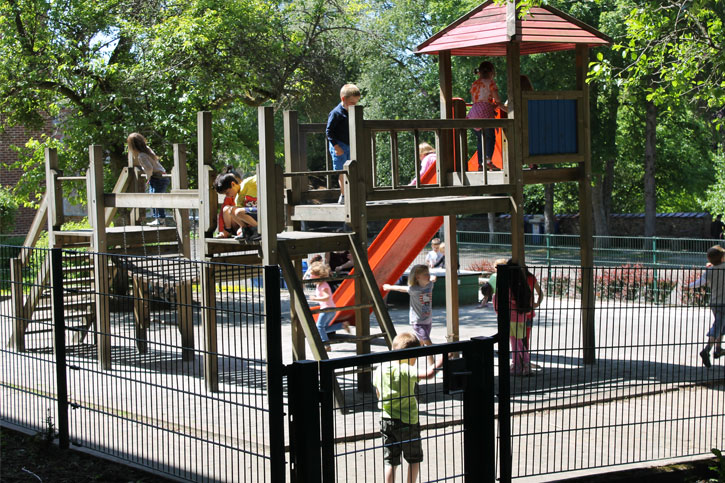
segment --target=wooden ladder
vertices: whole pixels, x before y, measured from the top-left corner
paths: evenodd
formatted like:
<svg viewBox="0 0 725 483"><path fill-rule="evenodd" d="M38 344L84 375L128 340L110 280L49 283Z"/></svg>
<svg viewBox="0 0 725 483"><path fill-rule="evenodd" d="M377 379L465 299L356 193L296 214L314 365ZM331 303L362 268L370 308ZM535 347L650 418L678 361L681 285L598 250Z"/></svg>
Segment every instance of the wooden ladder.
<svg viewBox="0 0 725 483"><path fill-rule="evenodd" d="M366 251L357 234L351 233L346 236L348 249L352 255L354 266L353 271L348 275L317 279L315 281L338 281L352 278L356 280L356 284L365 294L370 303L359 304L321 309L312 309L307 301L304 291L304 284L310 281L302 280L302 276L292 263L292 257L303 255L299 251L293 252L290 248L289 244L282 240L278 243L279 263L291 295L291 303L300 318L301 326L315 360L326 360L330 358L321 339L315 321L314 314L324 312L358 311L372 309L380 327L380 333L359 335L339 335L331 339L327 344L367 342L376 339L384 339L388 348L392 348L392 342L396 335L395 329L369 264ZM339 406L343 406L344 399L339 384L335 384L335 397ZM360 325L356 325L356 331ZM320 251L315 250L308 253Z"/></svg>

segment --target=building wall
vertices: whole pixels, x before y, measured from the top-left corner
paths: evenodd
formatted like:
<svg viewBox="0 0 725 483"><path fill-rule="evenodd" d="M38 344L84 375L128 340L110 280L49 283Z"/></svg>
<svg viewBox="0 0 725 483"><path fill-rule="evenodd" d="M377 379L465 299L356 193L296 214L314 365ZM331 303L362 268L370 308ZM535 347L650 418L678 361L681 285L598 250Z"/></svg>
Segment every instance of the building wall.
<svg viewBox="0 0 725 483"><path fill-rule="evenodd" d="M42 129L38 130L29 130L22 127L10 127L0 134L0 185L5 186L14 186L23 175L23 170L15 168L11 169L10 166L18 160L18 153L11 147L16 146L22 147L31 138L39 138L41 134L52 135L54 131L54 127L51 119L48 119ZM37 210L29 208L22 207L18 210L14 230L9 234L14 234L23 235L27 233ZM40 188L44 191L44 186Z"/></svg>

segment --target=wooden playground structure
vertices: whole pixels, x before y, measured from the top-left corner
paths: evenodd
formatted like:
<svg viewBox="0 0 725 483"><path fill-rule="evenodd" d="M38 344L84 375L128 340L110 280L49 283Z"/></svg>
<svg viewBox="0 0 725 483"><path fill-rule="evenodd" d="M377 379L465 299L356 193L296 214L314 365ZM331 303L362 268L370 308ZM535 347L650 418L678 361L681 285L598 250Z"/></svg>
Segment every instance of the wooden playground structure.
<svg viewBox="0 0 725 483"><path fill-rule="evenodd" d="M310 171L307 156L308 138L324 135L325 124L300 124L295 111L284 112L284 167L275 163L274 113L272 107L259 107L259 137L258 194L260 243L252 244L214 237L220 198L211 186L216 175L212 163L212 113L198 113L198 189L188 189L185 145L175 144L172 191L164 194L143 194L143 174L131 163L123 170L112 193L103 193L103 147L90 146L90 166L86 176L90 230L63 231L62 182L82 178L62 176L54 150L46 151L47 193L25 246L33 246L46 222L51 248L89 247L95 253L154 254L189 258L191 251L188 209L199 211L198 256L206 261L245 264L280 265L290 293L294 358L306 358L305 338L315 360L328 358L314 322L315 311L306 301L300 261L311 253L350 250L355 265L352 274L329 279L343 282L335 295L337 319L354 321L355 334L335 340L356 344L357 353L369 353L371 341L380 337L390 348L395 332L382 297L382 284L395 282L442 225L447 246L446 285L447 341L458 341L458 276L456 234L456 215L501 212L511 213L512 259L524 262L523 186L530 184L577 182L579 187L581 267L593 266L589 94L586 78L590 48L610 43L608 37L552 7L533 7L525 19L517 19L514 1L499 7L489 0L420 45L417 54L438 55L440 83L440 119L412 120L365 120L363 107L354 106L349 111L351 156L343 171ZM452 98L451 56L503 56L507 57L508 119L465 119L465 104ZM520 91L521 55L563 50L574 51L575 89L567 91ZM173 283L178 297L190 297L191 283L201 283L201 317L205 348L205 375L208 390L218 390L216 353L215 264L205 264L199 274L179 274ZM96 264L92 269L92 290L96 298L87 302L86 324L96 324L98 360L103 369L111 368L111 328L107 304L100 303L100 297L109 293L109 264ZM501 130L502 171L467 171L469 130L493 127ZM584 363L595 362L593 286L590 273L582 281L582 314ZM13 292L14 308L24 315L14 329L12 345L22 351L27 327L38 304L39 293L29 295ZM436 138L437 163L430 172L421 173L417 148L421 133L432 133ZM174 208L176 227L150 227L140 224L142 209ZM337 204L339 188L309 189L309 176L335 177L344 173L345 204ZM347 232L302 231L302 222L346 223ZM415 182L408 186L400 181L401 159L415 155ZM190 315L181 313L180 329L187 348L194 349ZM378 160L388 151L392 181L385 183L378 176ZM368 246L368 221L389 221L380 236ZM118 208L131 209L130 226L109 227ZM140 287L149 281L138 270L128 269L138 295L143 298ZM399 136L413 136L415 153L403 153L399 150ZM140 336L144 334L148 309L140 306L135 313ZM16 280L28 255L24 250L11 266ZM374 312L381 331L370 332L370 312ZM39 287L48 275L47 268L39 273ZM379 136L388 136L388 146L380 147ZM524 169L535 163L543 169Z"/></svg>

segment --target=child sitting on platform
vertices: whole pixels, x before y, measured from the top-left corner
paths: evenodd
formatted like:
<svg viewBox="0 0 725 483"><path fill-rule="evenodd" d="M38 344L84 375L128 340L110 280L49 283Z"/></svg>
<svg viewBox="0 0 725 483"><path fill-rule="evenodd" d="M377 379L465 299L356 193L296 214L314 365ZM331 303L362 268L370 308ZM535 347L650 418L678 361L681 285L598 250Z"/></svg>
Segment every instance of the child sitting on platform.
<svg viewBox="0 0 725 483"><path fill-rule="evenodd" d="M241 240L250 241L258 241L260 237L257 230L257 179L256 175L240 181L240 176L234 170L232 166L227 166L224 172L218 175L214 182L214 187L217 192L226 196L220 213L219 224L219 236L223 238L232 237ZM231 204L230 199L236 202Z"/></svg>
<svg viewBox="0 0 725 483"><path fill-rule="evenodd" d="M328 343L329 339L328 334L336 331L342 329L349 333L350 331L348 321L340 322L330 325L335 315L334 311L328 312L319 312L316 325L322 341L325 345L325 350L330 351L331 347ZM327 281L315 281L315 292L309 299L319 303L320 309L336 307L332 294L331 289ZM328 278L330 275L330 269L328 265L318 261L311 264L309 272L311 280L323 278Z"/></svg>

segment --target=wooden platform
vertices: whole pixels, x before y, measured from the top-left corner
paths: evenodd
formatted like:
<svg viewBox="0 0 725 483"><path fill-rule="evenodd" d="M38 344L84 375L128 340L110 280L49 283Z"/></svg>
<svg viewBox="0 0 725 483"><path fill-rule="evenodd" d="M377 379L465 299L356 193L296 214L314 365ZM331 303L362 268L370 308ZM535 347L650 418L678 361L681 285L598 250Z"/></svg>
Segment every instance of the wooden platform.
<svg viewBox="0 0 725 483"><path fill-rule="evenodd" d="M506 196L444 196L446 197L413 198L379 201L370 201L366 202L367 217L369 221L386 220L400 218L443 216L453 213L460 214L475 214L493 212L510 212L510 198ZM345 205L333 204L321 204L317 205L298 205L293 208L292 221L323 221L344 222L348 221Z"/></svg>

